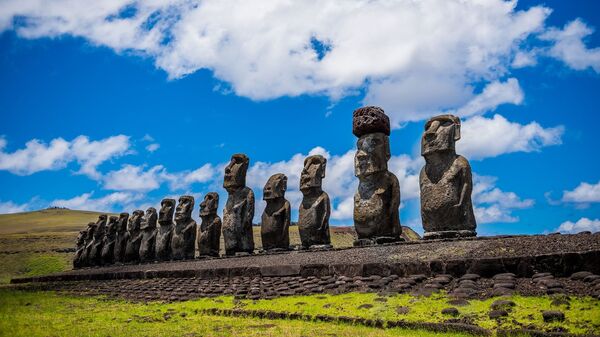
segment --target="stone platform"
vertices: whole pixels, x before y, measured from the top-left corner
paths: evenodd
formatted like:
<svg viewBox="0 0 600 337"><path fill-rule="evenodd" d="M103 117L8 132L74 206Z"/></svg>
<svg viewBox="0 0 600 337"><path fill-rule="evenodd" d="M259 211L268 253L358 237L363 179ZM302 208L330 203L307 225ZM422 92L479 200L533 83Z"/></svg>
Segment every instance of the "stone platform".
<svg viewBox="0 0 600 337"><path fill-rule="evenodd" d="M305 278L390 276L403 277L416 274L429 275L444 274L458 278L466 274L477 274L484 278L503 273L513 273L518 277L530 277L536 273L547 272L557 277L565 277L579 271L588 271L600 275L600 233L582 233L571 235L500 236L397 243L388 245L320 251L296 251L235 257L226 257L183 261L88 268L37 277L11 279L12 284L36 282L53 282L96 280L158 279L173 278L215 279L246 277L250 278L291 277Z"/></svg>

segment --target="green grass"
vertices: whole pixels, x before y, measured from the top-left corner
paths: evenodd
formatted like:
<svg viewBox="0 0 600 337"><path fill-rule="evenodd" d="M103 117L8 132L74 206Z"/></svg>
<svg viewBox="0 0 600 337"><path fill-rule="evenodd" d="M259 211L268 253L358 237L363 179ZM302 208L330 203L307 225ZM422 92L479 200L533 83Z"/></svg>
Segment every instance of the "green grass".
<svg viewBox="0 0 600 337"><path fill-rule="evenodd" d="M11 278L18 277L23 277L36 276L63 271L71 268L71 254L61 253L43 252L45 253L21 253L6 255L8 254L0 254L0 279L0 284L4 284L9 283Z"/></svg>
<svg viewBox="0 0 600 337"><path fill-rule="evenodd" d="M38 336L168 336L277 336L301 337L344 336L400 336L407 337L468 336L455 333L435 333L419 330L393 329L384 330L344 324L311 322L291 320L274 320L247 318L209 316L199 313L200 309L228 304L207 299L170 304L158 303L139 304L98 298L80 298L57 295L50 292L22 292L0 289L0 336L16 337L21 336L33 337ZM227 303L234 305L229 297Z"/></svg>

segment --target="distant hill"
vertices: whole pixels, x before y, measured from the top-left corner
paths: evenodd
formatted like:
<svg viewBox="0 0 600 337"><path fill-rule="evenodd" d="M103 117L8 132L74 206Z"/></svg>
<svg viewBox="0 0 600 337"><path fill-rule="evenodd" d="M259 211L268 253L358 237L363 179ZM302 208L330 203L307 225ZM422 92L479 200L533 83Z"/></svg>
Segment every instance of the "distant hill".
<svg viewBox="0 0 600 337"><path fill-rule="evenodd" d="M73 210L58 208L51 208L47 209L28 212L9 214L4 214L0 215L0 234L27 233L54 232L70 232L77 231L84 228L87 223L96 221L99 215L104 213L97 212Z"/></svg>

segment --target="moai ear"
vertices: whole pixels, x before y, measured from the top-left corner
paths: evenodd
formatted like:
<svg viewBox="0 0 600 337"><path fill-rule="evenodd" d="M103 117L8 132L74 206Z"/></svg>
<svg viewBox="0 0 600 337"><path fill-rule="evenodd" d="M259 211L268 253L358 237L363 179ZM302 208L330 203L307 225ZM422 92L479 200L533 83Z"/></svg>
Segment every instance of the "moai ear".
<svg viewBox="0 0 600 337"><path fill-rule="evenodd" d="M461 127L460 123L456 123L455 125L454 136L454 140L457 141L461 138Z"/></svg>
<svg viewBox="0 0 600 337"><path fill-rule="evenodd" d="M321 165L321 178L325 178L325 174L326 170L327 159L323 158Z"/></svg>

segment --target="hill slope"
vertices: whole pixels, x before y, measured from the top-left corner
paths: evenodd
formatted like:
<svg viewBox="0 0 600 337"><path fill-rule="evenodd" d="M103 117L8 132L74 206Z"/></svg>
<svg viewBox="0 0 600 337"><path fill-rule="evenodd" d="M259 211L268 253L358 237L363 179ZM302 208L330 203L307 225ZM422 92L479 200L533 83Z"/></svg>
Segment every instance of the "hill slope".
<svg viewBox="0 0 600 337"><path fill-rule="evenodd" d="M84 228L87 223L96 221L98 217L102 213L90 211L84 211L64 209L45 209L43 210L10 214L4 214L0 215L0 234L32 233L49 232L69 232L78 231Z"/></svg>

